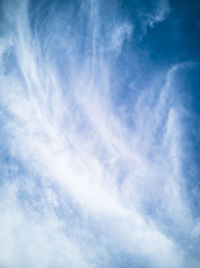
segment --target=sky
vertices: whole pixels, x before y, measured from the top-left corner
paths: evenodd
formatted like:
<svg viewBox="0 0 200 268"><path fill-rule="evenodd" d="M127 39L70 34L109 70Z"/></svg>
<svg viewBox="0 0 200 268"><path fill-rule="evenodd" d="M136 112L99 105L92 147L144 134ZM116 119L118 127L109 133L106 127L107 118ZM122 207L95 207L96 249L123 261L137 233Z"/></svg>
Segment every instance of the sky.
<svg viewBox="0 0 200 268"><path fill-rule="evenodd" d="M200 91L200 2L196 0L44 0L1 0L0 5L0 268L186 268L200 268L200 167L199 163L200 147Z"/></svg>

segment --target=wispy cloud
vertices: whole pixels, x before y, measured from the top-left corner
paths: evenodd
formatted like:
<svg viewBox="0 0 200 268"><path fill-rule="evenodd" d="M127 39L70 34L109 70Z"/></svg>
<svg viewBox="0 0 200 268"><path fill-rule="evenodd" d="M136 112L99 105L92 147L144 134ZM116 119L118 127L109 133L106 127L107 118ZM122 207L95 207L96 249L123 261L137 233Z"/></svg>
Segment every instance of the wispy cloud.
<svg viewBox="0 0 200 268"><path fill-rule="evenodd" d="M178 64L157 78L158 83L149 84L147 90L139 91L135 87L135 103L129 112L132 116L132 125L127 125L116 108L117 104L113 98L114 91L112 80L119 81L113 69L121 67L113 64L123 52L123 45L129 41L134 27L128 22L121 22L116 16L112 27L106 28L106 21L101 22L102 7L100 1L89 1L64 5L59 10L59 5L41 20L40 15L44 6L32 11L26 1L9 4L4 4L5 17L4 30L0 43L1 57L0 92L1 118L2 178L0 209L0 235L1 245L0 264L6 267L48 267L52 266L63 267L188 267L188 261L196 268L199 264L198 256L192 242L199 236L199 225L192 216L192 212L184 192L184 177L182 173L182 142L183 128L181 124L179 108L181 104L176 89L176 75L181 68L187 68L188 64ZM153 16L145 15L148 20L147 24L151 27L157 22L162 21L170 10L166 1L160 1ZM188 242L190 250L182 243L184 239ZM28 15L34 18L32 25ZM57 18L58 12L62 19ZM39 24L33 24L38 19Z"/></svg>
<svg viewBox="0 0 200 268"><path fill-rule="evenodd" d="M141 28L142 32L140 38L141 38L147 34L148 29L155 27L156 25L157 24L165 20L170 13L171 12L170 5L168 1L169 0L159 0L157 1L152 1L152 7L146 11L146 10L138 9L139 20L141 24Z"/></svg>

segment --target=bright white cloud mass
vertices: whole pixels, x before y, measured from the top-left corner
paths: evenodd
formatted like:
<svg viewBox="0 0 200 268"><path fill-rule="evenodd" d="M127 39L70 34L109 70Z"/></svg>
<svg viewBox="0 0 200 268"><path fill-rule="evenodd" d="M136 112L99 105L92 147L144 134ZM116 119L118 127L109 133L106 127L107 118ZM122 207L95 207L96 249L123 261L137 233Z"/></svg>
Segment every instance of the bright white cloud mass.
<svg viewBox="0 0 200 268"><path fill-rule="evenodd" d="M150 54L152 43L148 36L168 18L173 10L167 0L152 1L151 5L142 1L107 1L101 0L49 1L5 0L1 2L0 19L0 177L0 268L72 268L96 267L101 268L200 268L200 224L197 204L194 199L198 197L198 186L191 181L198 175L198 166L193 157L195 153L193 149L194 144L190 131L197 137L199 132L192 120L198 121L198 116L192 108L192 98L190 80L193 73L198 77L199 65L197 61L187 59L153 66ZM148 42L149 49L144 45L140 46L140 42Z"/></svg>

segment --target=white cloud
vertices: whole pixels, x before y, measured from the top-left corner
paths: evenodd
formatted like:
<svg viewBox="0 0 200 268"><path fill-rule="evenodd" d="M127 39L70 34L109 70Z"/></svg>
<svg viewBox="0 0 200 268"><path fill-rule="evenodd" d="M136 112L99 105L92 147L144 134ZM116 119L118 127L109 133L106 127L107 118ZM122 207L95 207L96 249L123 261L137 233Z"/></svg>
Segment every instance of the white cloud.
<svg viewBox="0 0 200 268"><path fill-rule="evenodd" d="M179 227L181 234L189 235L190 229L195 227L187 202L182 195L181 150L181 124L179 124L179 112L176 108L176 97L172 93L174 77L179 66L175 66L168 72L164 86L159 89L153 85L140 95L132 111L136 128L127 127L121 120L121 116L115 112L111 95L112 91L112 82L110 78L112 71L110 61L102 56L95 59L95 68L91 71L89 64L94 56L87 52L80 63L79 45L73 47L77 42L69 35L65 46L74 48L66 50L63 56L70 62L69 75L63 83L55 63L47 53L43 56L38 36L32 37L28 24L26 10L22 7L14 32L11 49L17 64L6 74L1 72L1 105L5 107L3 111L2 120L6 148L11 158L17 159L31 175L30 182L16 172L13 184L1 190L7 192L0 201L2 213L1 217L0 240L4 242L0 259L0 263L9 267L20 267L24 266L35 267L49 267L53 265L60 267L99 267L108 266L116 249L134 257L140 265L145 259L150 267L184 267L187 254L180 244L168 230ZM131 25L124 24L113 27L112 48L120 53L123 41L130 35ZM26 191L31 202L26 211L17 196L18 180L27 183ZM162 21L167 13L166 2L162 1L154 19L156 21ZM41 205L34 207L37 189L34 184L40 183L42 191L39 198ZM160 90L160 97L155 97L156 90ZM58 38L63 39L62 34L58 32ZM192 219L183 224L186 218ZM197 262L190 256L191 262ZM72 214L64 213L71 210ZM165 222L172 222L168 226ZM74 224L73 219L79 223ZM59 212L64 217L58 216ZM3 45L7 39L3 39ZM110 251L105 251L110 247Z"/></svg>
<svg viewBox="0 0 200 268"><path fill-rule="evenodd" d="M157 24L165 20L169 14L170 12L170 6L168 0L157 0L155 6L151 12L139 11L139 16L141 20L142 30L143 34L142 32L141 38L147 33L148 29L148 28L152 28Z"/></svg>

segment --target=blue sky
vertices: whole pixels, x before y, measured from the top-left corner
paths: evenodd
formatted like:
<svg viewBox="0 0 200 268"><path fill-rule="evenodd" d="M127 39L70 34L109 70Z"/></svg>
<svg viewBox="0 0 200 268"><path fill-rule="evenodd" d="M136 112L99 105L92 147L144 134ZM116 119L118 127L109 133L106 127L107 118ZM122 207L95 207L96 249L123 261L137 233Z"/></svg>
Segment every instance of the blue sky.
<svg viewBox="0 0 200 268"><path fill-rule="evenodd" d="M3 0L0 6L0 224L0 267L5 268L85 268L200 268L199 161L199 115L199 82L200 72L199 57L200 1L175 1L163 0L149 1L79 0L71 1Z"/></svg>

